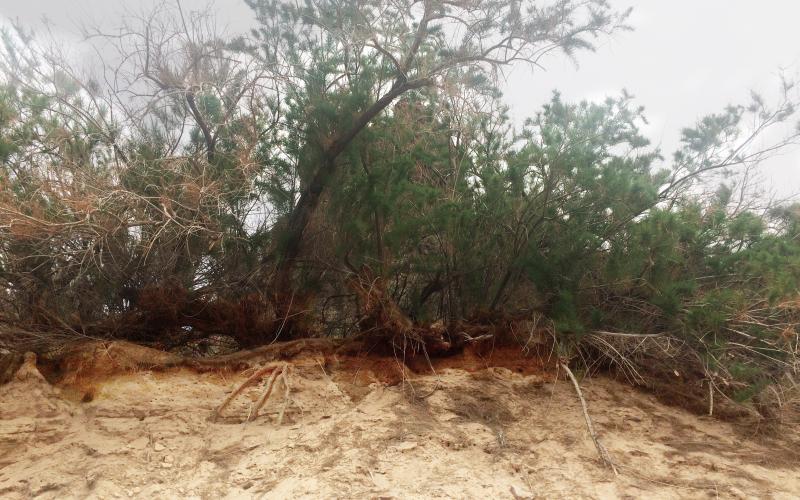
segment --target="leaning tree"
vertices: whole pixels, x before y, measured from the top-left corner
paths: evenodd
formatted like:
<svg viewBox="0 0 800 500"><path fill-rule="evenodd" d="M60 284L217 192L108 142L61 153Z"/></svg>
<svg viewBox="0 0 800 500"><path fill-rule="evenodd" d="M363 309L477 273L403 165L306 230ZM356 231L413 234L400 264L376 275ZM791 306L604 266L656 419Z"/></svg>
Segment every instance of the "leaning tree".
<svg viewBox="0 0 800 500"><path fill-rule="evenodd" d="M288 202L279 242L272 251L273 261L277 263L276 286L288 288L293 265L300 254L306 229L325 192L341 166L338 159L369 125L401 96L415 90L464 84L467 78L479 75L497 75L510 65L517 63L538 66L546 55L560 50L570 56L581 50L591 50L596 37L623 29L628 12L615 12L606 0L556 0L548 2L492 0L487 1L409 0L369 2L358 0L324 0L297 2L274 0L246 0L257 15L257 54L287 90L283 93L297 103L295 150L302 153L296 165L298 174L285 186Z"/></svg>

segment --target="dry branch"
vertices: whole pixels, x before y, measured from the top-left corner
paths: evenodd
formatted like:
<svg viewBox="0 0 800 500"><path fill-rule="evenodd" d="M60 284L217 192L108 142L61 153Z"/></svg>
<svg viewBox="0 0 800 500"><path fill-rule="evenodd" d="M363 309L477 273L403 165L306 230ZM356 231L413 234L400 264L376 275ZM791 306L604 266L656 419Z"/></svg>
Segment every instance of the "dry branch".
<svg viewBox="0 0 800 500"><path fill-rule="evenodd" d="M560 366L565 370L571 381L582 406L583 413L589 434L594 443L600 457L601 461L613 471L615 475L619 475L614 463L611 459L609 453L599 440L599 439L594 429L592 421L588 412L587 404L580 388L580 386L576 378L568 366L564 363L560 363Z"/></svg>

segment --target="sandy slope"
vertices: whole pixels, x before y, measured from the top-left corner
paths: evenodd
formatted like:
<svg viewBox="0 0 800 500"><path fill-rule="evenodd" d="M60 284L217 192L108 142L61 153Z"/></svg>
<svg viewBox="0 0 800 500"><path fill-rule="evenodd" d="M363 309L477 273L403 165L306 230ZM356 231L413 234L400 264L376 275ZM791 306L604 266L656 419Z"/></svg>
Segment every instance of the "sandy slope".
<svg viewBox="0 0 800 500"><path fill-rule="evenodd" d="M368 370L339 371L310 358L298 361L291 378L292 400L282 426L275 423L281 397L271 400L267 413L248 425L240 422L260 390L250 389L229 408L223 421L211 424L206 417L244 375L196 374L185 369L156 373L146 371L112 377L98 387L91 402L79 403L81 394L67 389L54 389L36 377L0 386L0 498L18 498L439 498L687 498L800 497L800 462L788 443L757 444L729 425L663 406L651 397L608 379L585 380L584 388L599 433L621 470L619 478L601 466L585 430L577 399L568 382L550 382L537 375L521 375L500 367L470 372L449 368L390 388L374 380ZM425 399L412 397L435 390Z"/></svg>

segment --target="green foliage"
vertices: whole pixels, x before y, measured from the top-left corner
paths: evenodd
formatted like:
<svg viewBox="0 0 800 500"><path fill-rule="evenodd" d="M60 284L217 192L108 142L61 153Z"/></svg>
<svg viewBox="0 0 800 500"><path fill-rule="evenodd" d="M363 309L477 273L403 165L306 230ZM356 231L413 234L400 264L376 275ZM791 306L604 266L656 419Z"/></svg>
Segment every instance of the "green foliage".
<svg viewBox="0 0 800 500"><path fill-rule="evenodd" d="M3 316L47 326L67 324L77 330L134 309L130 292L168 283L208 300L237 299L246 294L299 296L310 305L304 313L321 323L328 300L352 296L347 279L354 270L374 278L403 312L418 322L517 317L540 313L551 320L564 354L596 330L669 335L686 343L711 370L729 375L742 399L754 395L783 367L797 324L792 315L800 281L800 205L754 209L733 170L760 158L748 146L771 125L791 119L794 108L788 100L772 111L757 95L749 105L731 106L683 130L680 150L667 161L643 134L644 111L627 92L600 102L566 103L557 92L519 131L514 128L492 73L518 59L536 64L541 50L557 47L568 53L590 48L594 35L618 28L625 14L614 15L605 1L506 2L360 2L249 0L260 22L251 39L222 42L213 36L164 36L166 45L139 59L158 37L132 39L135 80L126 91L153 99L123 103L103 95L96 82L82 82L64 65L30 56L34 42L5 32L0 101L0 294ZM267 288L301 200L318 195L302 233L303 251L288 291ZM512 59L502 44L489 50L480 43L508 36L521 46ZM446 22L460 18L471 34L453 38Z"/></svg>

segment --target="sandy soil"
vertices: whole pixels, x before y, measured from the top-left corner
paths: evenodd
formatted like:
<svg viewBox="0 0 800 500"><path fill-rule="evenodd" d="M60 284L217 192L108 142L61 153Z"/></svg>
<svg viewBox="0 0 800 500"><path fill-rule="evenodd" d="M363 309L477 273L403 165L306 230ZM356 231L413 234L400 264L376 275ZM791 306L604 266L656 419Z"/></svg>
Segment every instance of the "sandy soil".
<svg viewBox="0 0 800 500"><path fill-rule="evenodd" d="M295 361L291 377L291 399L282 425L276 423L284 391L279 386L262 416L247 424L242 422L262 390L257 386L244 392L215 424L208 415L247 374L196 373L184 368L160 372L142 371L111 376L88 392L68 386L54 388L33 373L0 387L0 497L7 498L563 498L797 498L800 494L800 464L795 443L757 440L731 425L660 404L654 398L604 377L582 381L598 433L621 470L618 478L600 464L582 418L579 404L570 383L496 367L473 371L445 367L435 375L416 376L391 387L377 381L368 368L343 370L312 357Z"/></svg>

